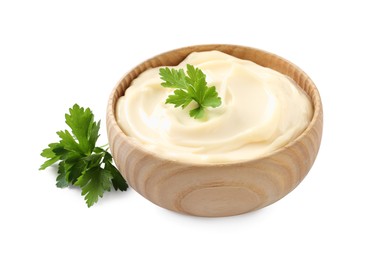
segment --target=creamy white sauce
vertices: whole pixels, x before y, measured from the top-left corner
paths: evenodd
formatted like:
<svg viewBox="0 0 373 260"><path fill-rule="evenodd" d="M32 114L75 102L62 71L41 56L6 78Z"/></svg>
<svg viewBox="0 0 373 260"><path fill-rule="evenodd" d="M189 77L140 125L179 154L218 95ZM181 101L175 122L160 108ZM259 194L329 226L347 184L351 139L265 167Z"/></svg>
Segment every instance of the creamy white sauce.
<svg viewBox="0 0 373 260"><path fill-rule="evenodd" d="M208 86L215 86L222 100L221 106L214 108L207 108L205 119L197 120L189 116L189 110L197 105L192 102L186 109L176 108L171 104L165 104L165 100L175 90L162 87L158 68L150 69L138 76L117 103L116 116L118 123L123 131L138 142L146 149L155 153L159 156L173 160L197 163L220 163L235 162L258 158L267 154L287 144L301 134L310 122L313 112L312 105L307 95L289 78L273 70L258 65L250 61L242 60L218 51L192 53L175 68L186 68L186 64L191 64L199 68L205 73Z"/></svg>

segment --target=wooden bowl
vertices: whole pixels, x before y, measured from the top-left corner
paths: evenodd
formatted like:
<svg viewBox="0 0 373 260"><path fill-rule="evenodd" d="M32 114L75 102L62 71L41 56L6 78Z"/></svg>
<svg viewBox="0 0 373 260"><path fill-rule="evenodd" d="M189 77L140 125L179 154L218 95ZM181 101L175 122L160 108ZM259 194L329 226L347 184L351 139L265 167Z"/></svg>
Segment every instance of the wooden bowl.
<svg viewBox="0 0 373 260"><path fill-rule="evenodd" d="M300 68L288 61L276 55L257 49L242 46L214 44L193 46L173 50L156 56L140 64L128 73L124 77L114 89L110 96L107 109L107 127L109 143L114 160L120 171L131 187L147 199L164 208L186 214L211 217L235 215L259 209L275 202L289 193L301 182L310 169L318 153L322 135L323 116L321 99L314 83ZM164 65L168 66L177 65L192 51L218 50L242 59L250 60L260 65L271 68L292 78L311 98L314 109L313 118L306 130L297 138L283 147L264 157L258 159L235 163L197 164L168 160L146 150L132 141L118 126L115 116L116 103L119 97L123 95L133 79L146 69Z"/></svg>

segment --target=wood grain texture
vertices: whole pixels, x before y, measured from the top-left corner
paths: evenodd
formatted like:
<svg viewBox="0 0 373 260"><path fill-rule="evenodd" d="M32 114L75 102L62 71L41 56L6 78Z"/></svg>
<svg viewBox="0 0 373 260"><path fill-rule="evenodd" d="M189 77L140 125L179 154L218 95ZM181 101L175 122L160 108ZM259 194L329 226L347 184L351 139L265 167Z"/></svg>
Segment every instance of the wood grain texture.
<svg viewBox="0 0 373 260"><path fill-rule="evenodd" d="M301 182L309 171L314 162L318 152L322 135L323 118L322 105L319 93L311 79L299 68L290 62L276 55L261 50L242 46L214 44L216 45L201 45L182 48L164 53L154 57L142 63L126 74L110 94L107 110L107 128L110 148L115 162L124 177L132 188L157 205L170 210L186 214L211 217L236 215L259 209L275 202L289 193ZM242 59L250 60L264 66L271 68L291 77L311 98L314 108L313 118L307 129L295 140L265 157L249 161L237 163L211 164L194 164L168 160L146 151L125 135L116 122L115 114L116 100L123 95L133 79L146 69L163 65L171 66L179 63L189 54L194 51L206 51L208 50L218 50Z"/></svg>

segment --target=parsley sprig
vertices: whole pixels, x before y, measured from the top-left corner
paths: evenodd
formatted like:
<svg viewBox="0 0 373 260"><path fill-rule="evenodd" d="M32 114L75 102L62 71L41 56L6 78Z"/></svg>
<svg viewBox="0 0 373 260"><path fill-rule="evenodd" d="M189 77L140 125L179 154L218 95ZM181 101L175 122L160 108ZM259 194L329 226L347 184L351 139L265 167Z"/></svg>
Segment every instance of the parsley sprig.
<svg viewBox="0 0 373 260"><path fill-rule="evenodd" d="M168 104L174 104L174 107L181 107L183 109L190 104L193 100L197 103L197 107L189 111L190 116L196 119L199 119L204 117L206 107L217 107L221 105L221 99L218 95L215 86L207 87L206 76L201 69L194 67L193 65L187 64L187 76L182 68L177 70L173 68L171 69L167 67L159 69L159 74L164 82L160 83L164 87L177 89L173 93L173 95L169 95L165 103Z"/></svg>
<svg viewBox="0 0 373 260"><path fill-rule="evenodd" d="M43 170L59 161L56 187L63 188L71 185L78 186L82 189L82 193L89 208L98 201L99 197L102 197L105 191L110 191L112 186L114 189L123 191L127 189L128 185L118 170L112 163L112 157L108 150L101 147L96 147L96 142L99 136L100 121L95 122L93 114L89 108L85 109L76 104L69 110L70 114L65 114L66 124L71 128L71 133L67 130L56 132L60 138L59 142L49 144L47 148L42 151L41 156L48 159L41 165L40 170Z"/></svg>

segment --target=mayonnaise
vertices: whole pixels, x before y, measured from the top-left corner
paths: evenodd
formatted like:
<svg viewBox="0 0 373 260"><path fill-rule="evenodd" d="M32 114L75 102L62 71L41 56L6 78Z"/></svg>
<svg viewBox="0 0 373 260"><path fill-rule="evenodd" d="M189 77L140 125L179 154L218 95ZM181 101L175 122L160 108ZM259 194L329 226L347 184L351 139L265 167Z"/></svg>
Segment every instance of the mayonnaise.
<svg viewBox="0 0 373 260"><path fill-rule="evenodd" d="M250 61L242 60L218 51L192 53L175 68L186 68L186 64L191 64L199 68L205 73L208 86L215 86L222 100L221 106L214 108L206 108L205 119L197 120L189 116L189 110L197 106L193 102L184 109L175 107L171 104L165 104L165 100L175 89L162 87L158 68L149 69L138 76L117 103L116 112L116 118L121 129L130 137L137 141L145 148L159 156L173 160L197 163L221 163L236 162L253 159L263 156L287 144L301 134L310 122L313 112L312 105L307 95L289 78L271 69L260 66Z"/></svg>

